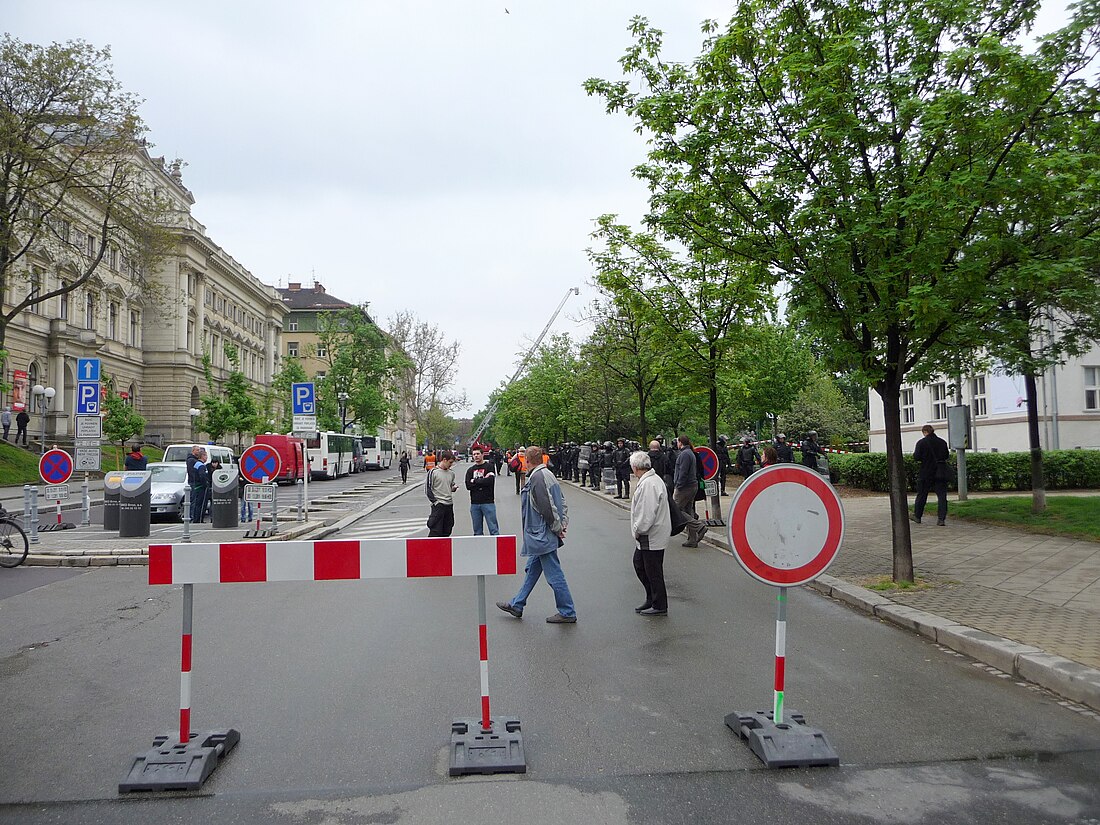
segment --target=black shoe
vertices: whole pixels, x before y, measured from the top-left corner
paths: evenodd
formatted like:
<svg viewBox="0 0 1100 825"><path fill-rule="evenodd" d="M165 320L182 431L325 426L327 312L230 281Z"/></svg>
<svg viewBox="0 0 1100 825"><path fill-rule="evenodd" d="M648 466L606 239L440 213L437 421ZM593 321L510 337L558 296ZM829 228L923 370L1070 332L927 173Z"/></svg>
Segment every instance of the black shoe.
<svg viewBox="0 0 1100 825"><path fill-rule="evenodd" d="M921 517L915 516L917 515L910 514L909 519L915 523L920 524L921 522Z"/></svg>
<svg viewBox="0 0 1100 825"><path fill-rule="evenodd" d="M545 619L547 623L577 623L577 616L565 616L559 613L557 613Z"/></svg>
<svg viewBox="0 0 1100 825"><path fill-rule="evenodd" d="M663 616L667 615L668 610L662 610L651 607L645 610L639 611L639 615L648 616Z"/></svg>
<svg viewBox="0 0 1100 825"><path fill-rule="evenodd" d="M636 613L641 613L646 610L650 609L653 606L648 602L639 606L634 609Z"/></svg>
<svg viewBox="0 0 1100 825"><path fill-rule="evenodd" d="M946 526L944 520L938 520L937 522L937 526Z"/></svg>
<svg viewBox="0 0 1100 825"><path fill-rule="evenodd" d="M687 541L689 542L685 542L680 546L688 548L697 548L700 544L697 542L693 542Z"/></svg>
<svg viewBox="0 0 1100 825"><path fill-rule="evenodd" d="M522 618L522 610L518 610L508 602L496 602L496 606L501 610L509 614L518 619Z"/></svg>
<svg viewBox="0 0 1100 825"><path fill-rule="evenodd" d="M622 499L622 496L616 495L612 497L614 498L612 499Z"/></svg>

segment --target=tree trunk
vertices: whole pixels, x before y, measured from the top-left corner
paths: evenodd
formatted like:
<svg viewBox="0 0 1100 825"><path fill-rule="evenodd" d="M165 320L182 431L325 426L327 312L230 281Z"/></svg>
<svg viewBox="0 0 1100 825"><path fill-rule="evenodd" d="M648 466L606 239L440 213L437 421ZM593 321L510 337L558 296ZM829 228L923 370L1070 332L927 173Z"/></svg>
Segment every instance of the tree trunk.
<svg viewBox="0 0 1100 825"><path fill-rule="evenodd" d="M709 395L708 428L709 445L713 449L717 444L717 434L718 397L717 382L718 358L716 345L711 344L709 351Z"/></svg>
<svg viewBox="0 0 1100 825"><path fill-rule="evenodd" d="M1046 511L1046 500L1042 450L1040 442L1037 400L1037 389L1035 376L1031 373L1024 375L1027 409L1032 498L1032 513L1038 514Z"/></svg>
<svg viewBox="0 0 1100 825"><path fill-rule="evenodd" d="M885 425L891 519L893 567L893 581L898 582L913 582L914 576L906 478L901 433L900 385L881 383L875 387L882 400Z"/></svg>
<svg viewBox="0 0 1100 825"><path fill-rule="evenodd" d="M646 399L647 394L644 388L639 389L640 428L641 444L644 449L648 449L648 427L646 411L647 404Z"/></svg>

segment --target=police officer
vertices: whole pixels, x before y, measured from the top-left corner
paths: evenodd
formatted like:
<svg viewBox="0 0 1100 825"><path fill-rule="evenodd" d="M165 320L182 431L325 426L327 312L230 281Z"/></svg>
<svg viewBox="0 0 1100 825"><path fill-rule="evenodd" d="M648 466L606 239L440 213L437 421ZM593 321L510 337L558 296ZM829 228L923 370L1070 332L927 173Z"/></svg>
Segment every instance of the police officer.
<svg viewBox="0 0 1100 825"><path fill-rule="evenodd" d="M721 490L719 495L726 496L729 495L726 490L727 478L730 466L730 457L728 445L729 436L724 435L719 436L715 452L718 458Z"/></svg>
<svg viewBox="0 0 1100 825"><path fill-rule="evenodd" d="M616 494L613 498L622 499L629 499L630 479L631 472L629 461L631 451L626 445L625 439L619 438L615 449L612 454L612 465L615 471L616 479Z"/></svg>

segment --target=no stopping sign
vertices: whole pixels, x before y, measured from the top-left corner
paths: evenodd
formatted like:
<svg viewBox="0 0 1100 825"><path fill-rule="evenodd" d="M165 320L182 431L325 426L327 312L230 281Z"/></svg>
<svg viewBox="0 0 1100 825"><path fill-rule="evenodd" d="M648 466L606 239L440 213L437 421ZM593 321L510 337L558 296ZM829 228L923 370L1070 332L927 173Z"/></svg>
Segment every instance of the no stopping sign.
<svg viewBox="0 0 1100 825"><path fill-rule="evenodd" d="M732 501L727 535L735 558L751 576L767 584L784 587L801 585L821 575L833 561L843 540L844 518L840 500L834 488L819 474L801 465L781 464L769 467L750 476L740 485Z"/></svg>

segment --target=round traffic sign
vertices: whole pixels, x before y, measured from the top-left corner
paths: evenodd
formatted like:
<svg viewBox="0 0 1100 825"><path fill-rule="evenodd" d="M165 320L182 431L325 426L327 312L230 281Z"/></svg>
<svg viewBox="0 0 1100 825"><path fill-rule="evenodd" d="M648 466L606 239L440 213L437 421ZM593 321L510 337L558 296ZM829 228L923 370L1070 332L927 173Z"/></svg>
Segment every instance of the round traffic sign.
<svg viewBox="0 0 1100 825"><path fill-rule="evenodd" d="M823 573L833 561L843 540L844 518L840 500L834 488L818 473L800 465L784 463L768 467L748 477L738 488L732 501L728 529L728 538L736 559L750 575L764 583L781 587L796 586L811 581Z"/></svg>
<svg viewBox="0 0 1100 825"><path fill-rule="evenodd" d="M254 483L263 483L265 478L269 481L276 481L281 469L281 460L277 451L271 446L260 444L248 447L242 454L239 462L241 475L248 481Z"/></svg>
<svg viewBox="0 0 1100 825"><path fill-rule="evenodd" d="M39 462L39 470L41 478L48 484L61 484L67 482L73 473L73 459L66 451L59 449L51 449L44 453Z"/></svg>
<svg viewBox="0 0 1100 825"><path fill-rule="evenodd" d="M704 472L704 480L711 480L718 474L719 466L719 461L717 455L714 450L707 446L699 446L694 448L695 453L700 457Z"/></svg>

